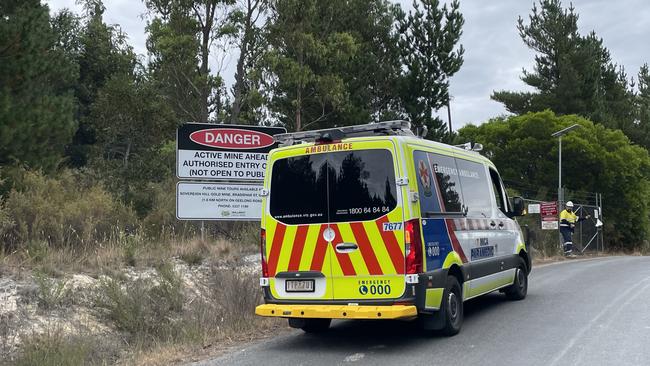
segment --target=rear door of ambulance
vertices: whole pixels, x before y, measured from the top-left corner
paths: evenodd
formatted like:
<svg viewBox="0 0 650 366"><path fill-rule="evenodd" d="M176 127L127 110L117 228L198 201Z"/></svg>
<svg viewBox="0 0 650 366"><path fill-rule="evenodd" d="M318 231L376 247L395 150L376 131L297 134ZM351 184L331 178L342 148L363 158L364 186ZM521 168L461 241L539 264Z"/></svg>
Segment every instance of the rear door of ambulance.
<svg viewBox="0 0 650 366"><path fill-rule="evenodd" d="M290 150L285 161L275 158L271 170L269 213L266 220L267 238L267 251L271 281L271 291L275 298L315 299L358 302L398 298L405 291L404 270L404 254L403 189L396 184L397 177L404 173L397 163L394 143L387 138L302 147ZM299 283L299 276L304 279L313 277L315 288L313 292L287 292L287 281Z"/></svg>
<svg viewBox="0 0 650 366"><path fill-rule="evenodd" d="M333 297L330 262L331 251L324 235L328 226L327 191L327 154L305 154L305 148L297 146L293 148L274 151L270 156L270 177L267 181L268 196L264 201L264 212L262 226L265 230L265 244L262 249L269 279L269 289L273 299L288 300L331 300Z"/></svg>

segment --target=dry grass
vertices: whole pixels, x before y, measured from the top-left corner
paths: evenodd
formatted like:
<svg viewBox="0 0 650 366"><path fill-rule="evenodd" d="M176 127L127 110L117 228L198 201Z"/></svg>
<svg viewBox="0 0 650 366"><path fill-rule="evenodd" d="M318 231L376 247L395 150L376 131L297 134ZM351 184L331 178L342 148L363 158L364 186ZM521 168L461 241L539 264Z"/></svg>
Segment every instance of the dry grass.
<svg viewBox="0 0 650 366"><path fill-rule="evenodd" d="M189 265L197 265L216 261L227 262L242 255L256 252L257 248L249 243L237 244L222 238L213 238L202 240L196 237L192 238L174 238L158 239L148 238L137 235L123 235L93 247L75 248L70 246L52 247L37 243L26 245L25 249L7 252L0 248L0 275L21 277L27 272L34 270L52 277L61 277L66 274L83 273L96 277L102 274L115 272L127 266L139 268L154 266L166 260L177 258L185 262Z"/></svg>
<svg viewBox="0 0 650 366"><path fill-rule="evenodd" d="M242 256L257 252L257 244L258 228L253 225L239 227L238 239L214 239L202 240L197 237L187 239L171 236L161 239L154 239L135 234L122 234L95 246L80 247L64 246L50 246L36 241L11 252L0 250L0 275L30 284L30 293L23 292L21 296L29 297L29 303L37 306L40 317L65 317L66 304L71 303L87 311L111 333L83 335L66 328L66 334L36 334L22 338L19 356L22 364L37 364L44 358L52 359L57 364L87 364L88 355L96 355L98 351L81 343L74 343L79 339L97 337L96 343L103 344L105 336L113 339L112 358L106 364L118 363L123 364L164 365L190 360L197 355L211 356L241 342L262 337L270 330L287 329L286 322L254 316L254 307L262 301L257 275L238 271L249 262L241 262ZM84 274L99 280L99 286L83 291L66 291L66 283L74 274ZM80 296L88 301L75 301ZM0 324L9 326L8 319ZM116 338L123 340L115 345Z"/></svg>
<svg viewBox="0 0 650 366"><path fill-rule="evenodd" d="M44 333L27 335L22 347L22 351L17 358L10 360L12 365L21 366L32 366L34 365L47 366L107 365L112 364L118 360L120 351L118 345L113 342L109 342L89 334L67 335L59 329L49 329Z"/></svg>
<svg viewBox="0 0 650 366"><path fill-rule="evenodd" d="M127 342L130 346L130 354L127 363L142 365L165 365L187 359L197 354L213 354L228 347L237 341L253 339L274 328L286 328L286 323L273 319L260 318L254 315L254 308L262 302L261 293L255 277L233 270L213 270L205 281L196 285L201 290L197 293L187 291L178 274L173 271L169 265L159 268L156 277L134 281L107 280L102 286L97 304L98 308L104 309L105 316L114 326L127 334Z"/></svg>

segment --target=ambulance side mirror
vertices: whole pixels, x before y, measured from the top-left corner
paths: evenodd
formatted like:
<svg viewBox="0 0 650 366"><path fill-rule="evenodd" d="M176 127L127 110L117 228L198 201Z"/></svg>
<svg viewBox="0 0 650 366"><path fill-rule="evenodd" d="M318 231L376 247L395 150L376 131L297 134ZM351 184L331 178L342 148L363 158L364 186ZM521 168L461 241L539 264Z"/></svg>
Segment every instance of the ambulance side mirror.
<svg viewBox="0 0 650 366"><path fill-rule="evenodd" d="M511 213L512 216L524 216L525 208L525 202L523 198L518 196L512 198L513 207L513 211Z"/></svg>

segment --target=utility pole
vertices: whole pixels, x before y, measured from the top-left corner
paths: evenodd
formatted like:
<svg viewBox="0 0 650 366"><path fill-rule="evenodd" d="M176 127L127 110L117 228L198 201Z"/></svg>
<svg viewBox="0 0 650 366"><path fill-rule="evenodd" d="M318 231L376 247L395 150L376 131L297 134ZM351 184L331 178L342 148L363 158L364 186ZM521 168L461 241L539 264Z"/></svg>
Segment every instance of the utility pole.
<svg viewBox="0 0 650 366"><path fill-rule="evenodd" d="M553 137L557 137L559 145L558 158L558 212L561 212L564 199L563 195L562 186L562 137L571 131L582 126L578 124L575 124L566 128L556 132L551 135ZM563 245L561 234L559 230L559 218L558 221L558 236L561 249Z"/></svg>
<svg viewBox="0 0 650 366"><path fill-rule="evenodd" d="M448 142L452 143L453 132L452 127L451 115L450 104L450 98L448 94L447 96L447 105L446 103L448 118L449 137L450 141Z"/></svg>

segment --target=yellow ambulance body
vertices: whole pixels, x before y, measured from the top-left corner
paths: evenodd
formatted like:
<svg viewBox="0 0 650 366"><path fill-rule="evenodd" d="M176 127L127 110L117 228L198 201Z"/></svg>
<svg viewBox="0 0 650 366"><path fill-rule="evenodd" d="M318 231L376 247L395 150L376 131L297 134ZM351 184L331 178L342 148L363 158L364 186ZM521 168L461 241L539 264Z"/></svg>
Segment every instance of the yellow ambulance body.
<svg viewBox="0 0 650 366"><path fill-rule="evenodd" d="M283 146L270 152L264 184L261 229L262 276L260 280L266 303L255 308L257 315L288 318L290 325L311 332L326 330L332 319L419 319L425 327L455 334L461 329L463 301L496 290L501 290L514 300L525 297L531 264L520 229L514 218L523 211L523 201L515 197L513 210L494 165L476 152L425 140L412 135L408 121L390 121L364 125L280 135L275 137Z"/></svg>

